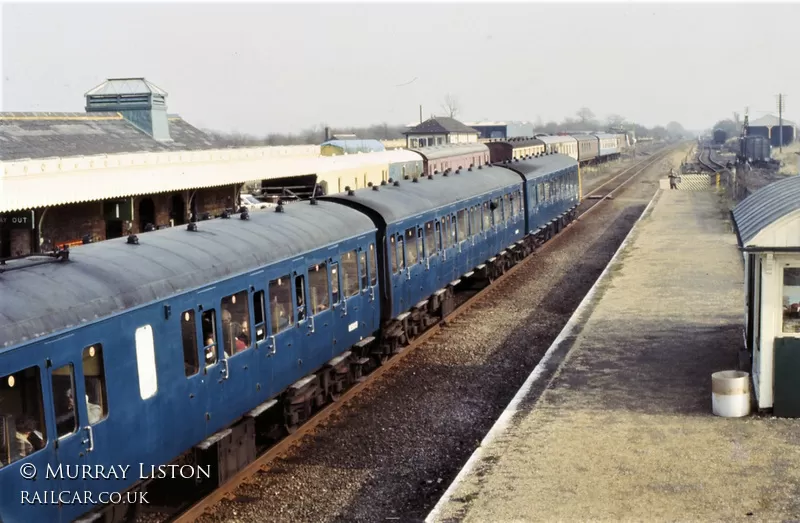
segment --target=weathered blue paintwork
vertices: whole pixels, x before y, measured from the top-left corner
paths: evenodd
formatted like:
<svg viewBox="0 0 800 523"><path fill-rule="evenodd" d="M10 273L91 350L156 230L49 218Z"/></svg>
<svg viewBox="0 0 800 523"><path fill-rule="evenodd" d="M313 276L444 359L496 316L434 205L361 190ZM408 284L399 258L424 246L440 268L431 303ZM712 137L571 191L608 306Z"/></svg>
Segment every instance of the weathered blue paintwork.
<svg viewBox="0 0 800 523"><path fill-rule="evenodd" d="M216 333L223 333L220 300L240 291L248 292L250 332L258 330L252 298L275 278L304 276L307 297L310 267L327 262L326 272L348 252L375 251L375 228L367 216L340 205L321 201L317 206L304 203L289 204L283 213L263 211L253 213L250 220L222 219L200 222L198 233L176 228L139 235L140 245L128 245L123 238L74 248L69 261L0 273L0 344L7 347L0 352L0 379L37 365L42 388L46 443L45 448L0 469L0 519L4 523L35 521L70 521L92 507L83 504L55 505L20 505L21 489L120 491L138 480L138 464L165 464L259 405L379 328L378 279L360 286L357 294L337 303L328 284L328 297L332 306L318 313L308 311L307 318L273 337L268 304L264 337L252 340L249 348L226 359L218 336L216 349L217 362L194 375L185 377L180 318L185 311L216 309ZM79 430L56 441L51 372L66 364L73 363L75 398L85 398L82 349L102 343L108 417L90 427L93 447L89 452L87 404L76 400ZM42 472L46 464L82 464L129 465L137 472L125 481L64 481L59 485L40 476L36 483L21 480L19 468L31 462ZM140 396L135 335L136 329L145 325L152 327L158 392L144 401ZM197 346L199 361L204 362L204 348ZM197 321L195 335L201 340L201 321ZM293 303L298 306L296 288L291 285Z"/></svg>

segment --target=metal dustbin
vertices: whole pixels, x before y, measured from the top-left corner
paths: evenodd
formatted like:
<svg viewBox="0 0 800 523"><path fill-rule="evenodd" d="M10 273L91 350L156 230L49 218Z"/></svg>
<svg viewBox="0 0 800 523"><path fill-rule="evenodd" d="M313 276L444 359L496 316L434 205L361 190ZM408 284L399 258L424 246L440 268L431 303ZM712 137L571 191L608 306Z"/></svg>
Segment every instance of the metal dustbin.
<svg viewBox="0 0 800 523"><path fill-rule="evenodd" d="M749 373L736 370L720 371L712 374L712 411L716 416L736 418L749 415L751 406L750 397L750 384Z"/></svg>

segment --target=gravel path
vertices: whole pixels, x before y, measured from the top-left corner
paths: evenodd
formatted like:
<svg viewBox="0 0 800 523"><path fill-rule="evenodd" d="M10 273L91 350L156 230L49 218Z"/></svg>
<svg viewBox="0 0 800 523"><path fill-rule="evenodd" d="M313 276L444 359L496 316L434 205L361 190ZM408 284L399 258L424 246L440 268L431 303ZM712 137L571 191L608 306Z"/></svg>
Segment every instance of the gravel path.
<svg viewBox="0 0 800 523"><path fill-rule="evenodd" d="M349 521L419 521L423 519L542 356L612 256L656 190L658 181L671 166L677 166L686 153L685 147L660 160L641 177L562 237L556 238L525 267L497 288L490 298L459 317L353 401L288 456L237 489L237 500L222 502L199 521L232 523L278 521L328 522Z"/></svg>

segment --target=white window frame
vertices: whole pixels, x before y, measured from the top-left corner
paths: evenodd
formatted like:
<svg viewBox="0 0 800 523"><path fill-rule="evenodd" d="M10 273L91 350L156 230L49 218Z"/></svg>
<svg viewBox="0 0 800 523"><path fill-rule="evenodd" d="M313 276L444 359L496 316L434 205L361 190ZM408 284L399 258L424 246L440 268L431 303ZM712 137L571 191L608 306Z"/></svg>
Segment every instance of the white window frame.
<svg viewBox="0 0 800 523"><path fill-rule="evenodd" d="M135 332L136 357L138 374L140 395L143 401L155 396L158 390L153 331L152 327L148 324L137 328Z"/></svg>

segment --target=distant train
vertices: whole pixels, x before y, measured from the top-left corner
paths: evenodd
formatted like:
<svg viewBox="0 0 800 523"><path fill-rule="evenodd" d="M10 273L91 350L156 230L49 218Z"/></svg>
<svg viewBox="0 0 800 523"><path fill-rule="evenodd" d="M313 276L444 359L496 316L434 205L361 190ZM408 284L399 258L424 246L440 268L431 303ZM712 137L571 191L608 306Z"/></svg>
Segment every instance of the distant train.
<svg viewBox="0 0 800 523"><path fill-rule="evenodd" d="M721 129L715 129L713 132L713 142L716 144L721 145L725 143L728 137L727 132Z"/></svg>
<svg viewBox="0 0 800 523"><path fill-rule="evenodd" d="M751 135L739 139L739 150L738 157L739 161L757 165L762 164L772 163L771 152L772 147L768 138L758 135Z"/></svg>
<svg viewBox="0 0 800 523"><path fill-rule="evenodd" d="M206 466L212 484L222 483L255 456L257 447L278 431L291 431L322 405L333 400L366 371L381 364L429 326L443 319L455 306L454 294L463 281L493 281L574 219L579 201L578 161L553 152L486 165L483 150L477 147L448 164L430 151L402 153L423 157L430 174L413 177L408 171L374 185L275 207L275 211L241 209L239 214L58 251L40 260L9 260L0 269L0 521L7 523L103 518L105 522L131 520L138 504L104 504L120 492L129 500L152 485L139 472L161 464ZM22 503L21 494L71 492L61 503Z"/></svg>
<svg viewBox="0 0 800 523"><path fill-rule="evenodd" d="M408 175L413 178L443 172L447 169L467 168L530 155L555 152L572 157L582 165L597 163L615 159L630 145L626 134L595 133L570 135L539 135L529 138L513 138L482 143L458 144L447 144L418 148L380 151L380 143L373 140L333 140L322 145L323 155L336 155L335 159L320 164L319 170L298 177L262 180L262 194L266 196L308 198L316 191L317 196L344 192L346 187L357 189L386 182L391 178L396 180Z"/></svg>

